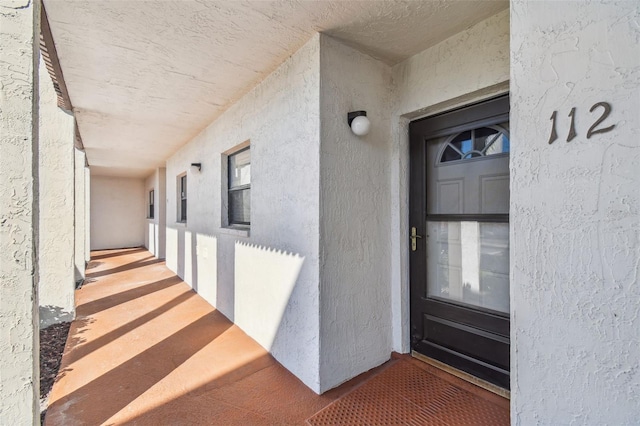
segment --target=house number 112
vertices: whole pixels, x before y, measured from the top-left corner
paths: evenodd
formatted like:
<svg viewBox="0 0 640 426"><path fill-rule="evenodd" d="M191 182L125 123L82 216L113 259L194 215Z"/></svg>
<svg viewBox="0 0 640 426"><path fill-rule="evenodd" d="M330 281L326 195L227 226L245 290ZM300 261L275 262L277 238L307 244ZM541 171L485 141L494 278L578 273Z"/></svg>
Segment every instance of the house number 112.
<svg viewBox="0 0 640 426"><path fill-rule="evenodd" d="M590 107L590 112L593 112L596 108L601 107L604 109L601 116L591 125L587 132L587 139L589 139L592 135L611 131L616 125L612 125L608 127L597 129L597 126L601 124L609 115L611 111L611 105L607 102L599 102ZM574 119L576 109L574 106L568 115L571 118L569 131L567 137L566 142L569 142L577 136ZM556 123L557 111L554 111L550 118L552 122L551 132L548 144L552 144L558 137L556 129Z"/></svg>

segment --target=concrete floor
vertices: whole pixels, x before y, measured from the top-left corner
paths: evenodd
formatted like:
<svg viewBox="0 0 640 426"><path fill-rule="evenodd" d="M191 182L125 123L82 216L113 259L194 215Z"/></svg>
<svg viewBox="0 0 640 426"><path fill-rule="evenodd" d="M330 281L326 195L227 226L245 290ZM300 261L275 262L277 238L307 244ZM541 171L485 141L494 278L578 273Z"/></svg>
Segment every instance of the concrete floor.
<svg viewBox="0 0 640 426"><path fill-rule="evenodd" d="M57 381L52 390L45 425L97 425L101 424L180 425L382 424L509 424L509 402L407 356L398 355L385 364L321 396L316 395L271 357L265 350L206 302L145 249L93 251L85 285L76 294L77 318L72 325Z"/></svg>

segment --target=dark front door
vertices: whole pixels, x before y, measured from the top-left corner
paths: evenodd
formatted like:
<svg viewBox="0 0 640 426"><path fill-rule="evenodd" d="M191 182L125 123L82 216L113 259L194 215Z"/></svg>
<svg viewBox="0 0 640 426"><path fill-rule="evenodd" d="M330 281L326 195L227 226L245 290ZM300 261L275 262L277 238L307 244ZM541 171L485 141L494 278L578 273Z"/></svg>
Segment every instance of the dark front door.
<svg viewBox="0 0 640 426"><path fill-rule="evenodd" d="M412 349L418 352L505 388L509 387L509 97L504 96L478 104L413 122L410 126L410 226L411 232L410 255Z"/></svg>

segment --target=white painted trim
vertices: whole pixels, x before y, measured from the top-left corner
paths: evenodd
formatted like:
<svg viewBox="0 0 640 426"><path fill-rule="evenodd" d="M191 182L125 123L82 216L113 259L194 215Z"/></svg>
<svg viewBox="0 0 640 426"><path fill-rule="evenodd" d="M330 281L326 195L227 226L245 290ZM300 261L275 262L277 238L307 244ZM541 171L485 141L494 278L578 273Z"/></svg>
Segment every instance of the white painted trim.
<svg viewBox="0 0 640 426"><path fill-rule="evenodd" d="M240 237L249 237L250 235L250 228L248 227L242 227L244 228L236 227L221 227L218 231L219 233L224 234Z"/></svg>
<svg viewBox="0 0 640 426"><path fill-rule="evenodd" d="M227 150L222 152L223 155L228 156L232 155L246 148L250 147L250 139L247 140Z"/></svg>

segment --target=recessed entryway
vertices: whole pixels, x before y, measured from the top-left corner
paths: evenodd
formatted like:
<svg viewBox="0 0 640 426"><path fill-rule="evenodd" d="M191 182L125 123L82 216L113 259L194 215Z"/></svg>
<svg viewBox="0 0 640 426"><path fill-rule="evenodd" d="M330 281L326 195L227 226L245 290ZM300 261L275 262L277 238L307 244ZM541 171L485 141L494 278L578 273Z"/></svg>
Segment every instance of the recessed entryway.
<svg viewBox="0 0 640 426"><path fill-rule="evenodd" d="M412 350L509 390L510 340L509 335L509 96L503 96L414 122L410 126L410 198L411 342Z"/></svg>

